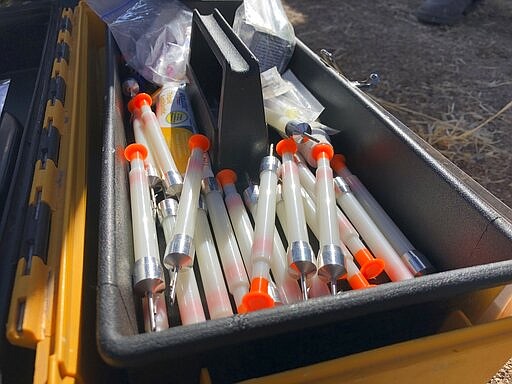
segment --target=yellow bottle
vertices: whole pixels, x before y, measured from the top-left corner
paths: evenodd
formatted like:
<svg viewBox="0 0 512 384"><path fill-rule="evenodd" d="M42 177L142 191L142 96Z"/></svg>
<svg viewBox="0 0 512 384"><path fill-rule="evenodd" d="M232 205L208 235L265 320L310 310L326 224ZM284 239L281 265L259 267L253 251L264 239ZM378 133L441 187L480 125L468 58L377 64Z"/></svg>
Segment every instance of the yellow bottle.
<svg viewBox="0 0 512 384"><path fill-rule="evenodd" d="M198 132L197 131L193 114L188 97L185 91L185 84L173 83L167 83L162 87L156 107L156 114L162 131L175 162L180 173L184 174L186 169L188 159L190 155L188 144L189 137Z"/></svg>

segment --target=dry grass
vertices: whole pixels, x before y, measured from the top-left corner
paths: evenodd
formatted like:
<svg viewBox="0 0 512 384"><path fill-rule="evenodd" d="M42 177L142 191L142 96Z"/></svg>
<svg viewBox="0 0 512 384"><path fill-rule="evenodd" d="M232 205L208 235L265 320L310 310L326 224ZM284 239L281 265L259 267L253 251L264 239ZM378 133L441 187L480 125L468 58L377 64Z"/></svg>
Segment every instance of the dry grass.
<svg viewBox="0 0 512 384"><path fill-rule="evenodd" d="M401 104L390 102L379 98L375 98L380 104L391 112L400 116L403 121L407 121L409 127L454 163L466 169L484 168L475 179L485 185L503 183L509 179L510 163L512 159L512 153L500 147L500 136L506 133L492 124L496 119L509 120L506 116L506 112L512 108L512 101L508 103L498 111L493 113L489 107L479 104L480 113L473 108L471 112L455 113L453 105L449 107L447 112L443 113L441 118L434 117ZM498 167L486 167L488 163L502 164Z"/></svg>

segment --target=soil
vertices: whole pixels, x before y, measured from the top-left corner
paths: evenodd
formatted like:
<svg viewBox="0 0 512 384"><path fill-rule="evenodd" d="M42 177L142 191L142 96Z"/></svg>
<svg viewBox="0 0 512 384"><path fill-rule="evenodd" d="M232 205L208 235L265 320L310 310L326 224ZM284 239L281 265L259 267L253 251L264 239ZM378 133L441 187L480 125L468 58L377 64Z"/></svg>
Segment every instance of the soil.
<svg viewBox="0 0 512 384"><path fill-rule="evenodd" d="M512 207L512 70L512 2L505 0L482 0L459 22L452 26L425 25L417 21L414 13L422 0L344 0L284 0L288 15L294 25L297 36L316 52L323 48L333 53L345 76L352 80L364 80L370 73L377 72L381 80L377 87L368 92L387 109L506 204ZM489 383L494 384L512 383L512 358Z"/></svg>
<svg viewBox="0 0 512 384"><path fill-rule="evenodd" d="M353 80L363 80L372 72L378 73L381 79L380 84L368 93L378 98L381 104L466 172L508 205L512 207L512 170L509 166L512 159L511 145L512 99L512 2L505 0L490 0L478 2L477 6L458 23L452 27L427 25L418 22L414 14L421 1L387 0L380 1L365 0L285 0L288 13L294 25L297 36L316 52L325 47L334 54L346 77ZM509 109L497 115L507 104Z"/></svg>

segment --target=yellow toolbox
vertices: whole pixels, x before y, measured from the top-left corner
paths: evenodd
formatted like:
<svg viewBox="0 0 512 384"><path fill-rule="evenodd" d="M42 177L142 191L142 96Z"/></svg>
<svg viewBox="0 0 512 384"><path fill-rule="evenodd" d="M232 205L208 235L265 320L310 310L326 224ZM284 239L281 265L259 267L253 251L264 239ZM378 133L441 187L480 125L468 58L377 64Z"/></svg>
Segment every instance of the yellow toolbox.
<svg viewBox="0 0 512 384"><path fill-rule="evenodd" d="M512 345L511 311L509 307L511 285L487 290L459 298L451 304L451 308L446 314L437 333L432 335L378 348L336 359L263 377L242 381L246 383L336 383L340 382L349 383L373 382L380 383L396 383L412 380L418 383L486 383L503 365L509 359Z"/></svg>
<svg viewBox="0 0 512 384"><path fill-rule="evenodd" d="M25 216L14 220L3 227L2 243L7 251L2 260L5 278L12 281L10 305L2 307L2 320L7 309L6 336L11 346L2 342L2 379L6 382L22 382L33 374L33 383L79 382L96 370L95 363L83 370L85 361L94 361L97 354L83 339L94 340L95 256L97 245L97 195L89 186L99 184L99 164L101 123L103 104L105 26L84 3L73 9L61 7L50 2L32 5L28 9L14 6L5 10L6 14L18 13L17 17L41 26L41 35L31 36L37 32L26 31L27 37L43 43L42 56L37 82L46 88L47 97L35 93L31 112L35 117L27 123L18 161L26 167L18 169L17 178L12 184L9 216ZM30 182L27 197L17 182L20 178ZM20 88L8 96L14 98L30 92L30 88ZM12 346L27 348L35 351L18 358L19 349ZM16 195L25 200L28 208L18 209ZM8 269L18 257L14 276L8 276ZM23 63L23 50L19 50L19 54L9 59ZM19 27L21 37L30 26L23 22ZM18 219L24 219L23 227L15 227ZM15 230L22 233L9 236ZM12 31L17 26L7 25ZM2 301L7 292L2 292Z"/></svg>

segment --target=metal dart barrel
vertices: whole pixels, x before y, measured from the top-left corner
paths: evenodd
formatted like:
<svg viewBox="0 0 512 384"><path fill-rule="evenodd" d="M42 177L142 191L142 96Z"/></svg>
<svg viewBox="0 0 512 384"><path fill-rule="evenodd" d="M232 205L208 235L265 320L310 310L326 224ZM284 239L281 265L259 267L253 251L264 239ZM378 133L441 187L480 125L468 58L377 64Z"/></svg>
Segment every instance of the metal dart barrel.
<svg viewBox="0 0 512 384"><path fill-rule="evenodd" d="M353 257L347 248L346 250L342 241L340 244L345 255L345 262L347 270L347 280L352 289L360 289L374 286L369 283L367 279L357 267L353 260ZM304 189L302 189L302 195L304 204L304 208L306 217L306 221L313 233L318 238L319 236L316 209L316 204Z"/></svg>
<svg viewBox="0 0 512 384"><path fill-rule="evenodd" d="M155 164L156 164L151 151L149 151L145 160L145 167L148 177L149 185L152 187L156 186L161 181L161 177L159 172ZM147 149L149 146L143 132L143 124L139 116L133 115L132 120L132 124L134 133L135 141L138 143L144 145Z"/></svg>
<svg viewBox="0 0 512 384"><path fill-rule="evenodd" d="M307 299L306 291L304 288L306 285L305 280L314 275L317 269L314 258L312 249L309 242L301 193L301 189L298 169L293 157L297 149L297 145L293 139L286 139L280 141L277 145L276 150L282 158L282 170L281 174L282 182L282 197L285 207L287 223L287 229L286 233L289 245L287 254L290 271L295 277L300 278L303 289L305 299Z"/></svg>
<svg viewBox="0 0 512 384"><path fill-rule="evenodd" d="M208 209L224 272L229 289L234 298L239 313L246 312L246 309L243 303L243 299L249 291L249 282L242 258L222 196L222 193L217 181L214 177L203 178L202 187ZM209 161L205 161L205 174L212 175Z"/></svg>
<svg viewBox="0 0 512 384"><path fill-rule="evenodd" d="M128 104L129 111L143 122L144 134L157 165L162 173L167 193L172 196L177 195L182 191L183 180L178 170L162 132L157 118L151 109L152 99L147 93L138 93Z"/></svg>
<svg viewBox="0 0 512 384"><path fill-rule="evenodd" d="M319 251L317 260L318 274L320 278L331 285L331 291L334 296L337 292L336 285L337 280L346 274L345 259L340 243L339 230L336 215L336 203L334 194L333 175L332 170L329 163L333 155L333 147L329 144L321 143L313 147L312 154L317 163L315 192L317 200L317 222L319 226Z"/></svg>
<svg viewBox="0 0 512 384"><path fill-rule="evenodd" d="M351 192L349 185L338 176L335 181L336 191L336 200L340 206L349 218L368 245L374 250L375 255L385 261L385 270L392 281L398 281L413 278L413 276L386 239Z"/></svg>
<svg viewBox="0 0 512 384"><path fill-rule="evenodd" d="M340 237L342 241L348 248L360 266L361 271L367 280L377 277L384 269L385 262L380 259L375 259L367 248L360 239L359 234L341 210L336 205L336 213L339 229ZM299 169L301 185L316 203L317 199L315 191L316 179L314 174L310 171L308 167L299 155L295 155L295 160Z"/></svg>
<svg viewBox="0 0 512 384"><path fill-rule="evenodd" d="M268 295L268 284L270 276L270 263L273 251L273 241L275 225L276 192L280 162L273 154L273 147L271 144L269 156L264 157L260 166L260 191L255 219L255 228L251 252L252 272L250 292L244 296L243 303L248 312L266 308L270 308L274 306L274 300Z"/></svg>
<svg viewBox="0 0 512 384"><path fill-rule="evenodd" d="M246 255L244 258L249 266L248 271L250 276L252 272L250 259L253 240L253 228L241 197L236 190L235 184L236 180L236 174L229 169L224 169L217 174L217 178L220 182L224 190L225 197L224 198L235 232L242 255ZM286 259L286 253L282 241L277 232L274 228L274 237L270 267L279 295L280 300L285 304L290 304L295 303L301 300L301 293L297 281L290 277L287 270ZM247 196L246 203L253 217L255 216L258 202L258 196L259 192L257 186L253 185L247 188ZM273 293L271 290L273 282L270 279L269 284L269 294ZM276 295L273 295L274 301L276 301Z"/></svg>
<svg viewBox="0 0 512 384"><path fill-rule="evenodd" d="M162 268L160 264L158 243L150 196L148 179L144 166L144 160L147 155L147 150L142 144L132 144L126 147L124 154L126 158L130 163L130 170L129 174L134 253L135 260L133 276L134 286L135 291L140 294L144 294L147 301L150 329L152 331L156 331L157 327L156 320L156 313L154 299L154 294L163 290L164 281L163 277Z"/></svg>
<svg viewBox="0 0 512 384"><path fill-rule="evenodd" d="M339 154L333 156L331 163L333 169L350 187L353 193L361 205L372 219L375 224L386 238L398 254L414 276L421 276L433 272L434 268L424 255L416 249L366 188L356 175L352 174L345 164L345 159L343 155Z"/></svg>
<svg viewBox="0 0 512 384"><path fill-rule="evenodd" d="M172 239L166 247L164 259L164 265L169 268L173 267L178 268L191 266L193 264L194 252L193 238L196 225L197 209L199 201L202 175L203 159L203 153L209 149L209 139L205 136L197 134L190 137L189 142L191 153L188 163L182 191L180 198L174 231Z"/></svg>
<svg viewBox="0 0 512 384"><path fill-rule="evenodd" d="M221 267L213 238L207 216L207 208L203 198L201 197L197 214L196 229L195 228L194 242L196 250L196 256L200 271L210 318L214 319L231 316L233 313L227 289L224 280Z"/></svg>

